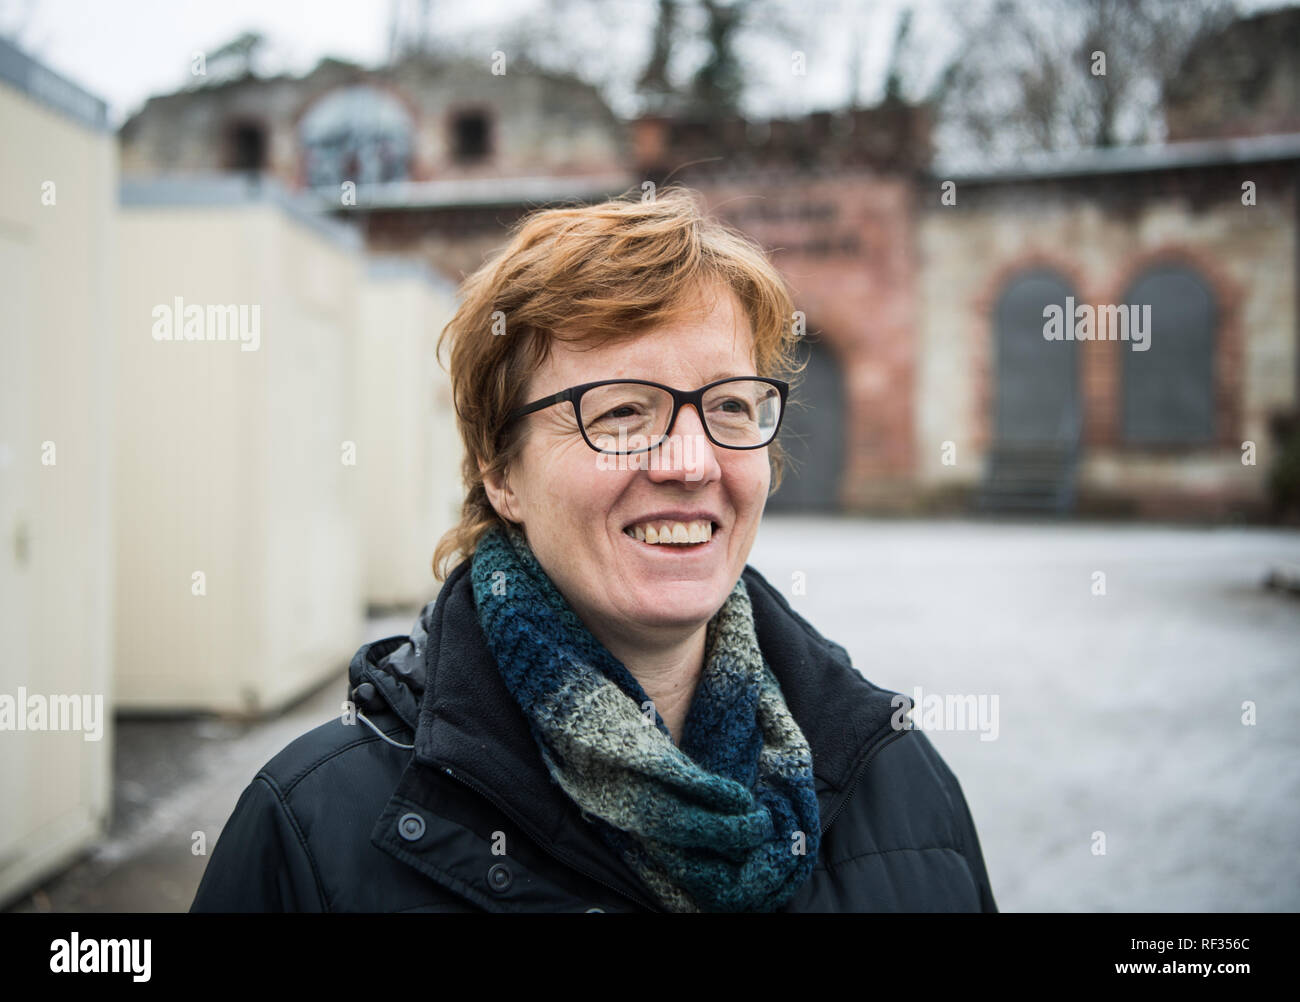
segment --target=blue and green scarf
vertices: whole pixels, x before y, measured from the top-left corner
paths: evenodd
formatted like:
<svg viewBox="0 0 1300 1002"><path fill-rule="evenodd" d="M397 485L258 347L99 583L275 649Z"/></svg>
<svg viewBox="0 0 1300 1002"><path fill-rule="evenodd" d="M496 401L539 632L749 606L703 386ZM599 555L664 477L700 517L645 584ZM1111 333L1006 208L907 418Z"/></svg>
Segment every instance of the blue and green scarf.
<svg viewBox="0 0 1300 1002"><path fill-rule="evenodd" d="M748 593L741 578L706 628L706 660L677 746L637 680L585 627L541 567L519 528L492 528L478 543L470 571L479 620L504 681L523 711L550 775L667 910L677 912L775 911L781 907L811 875L819 847L820 827L810 748L784 702L778 683L759 650Z"/></svg>

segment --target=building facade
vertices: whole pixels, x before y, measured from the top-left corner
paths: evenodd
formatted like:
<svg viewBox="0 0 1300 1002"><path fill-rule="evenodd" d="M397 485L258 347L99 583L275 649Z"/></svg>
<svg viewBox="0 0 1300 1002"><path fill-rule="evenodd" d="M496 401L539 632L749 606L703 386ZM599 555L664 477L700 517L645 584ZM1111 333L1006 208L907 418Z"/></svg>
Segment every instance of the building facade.
<svg viewBox="0 0 1300 1002"><path fill-rule="evenodd" d="M373 72L328 60L304 78L252 78L154 99L122 129L123 171L266 170L314 200L317 210L356 222L371 250L421 258L454 283L476 268L522 214L546 205L595 200L669 182L697 188L712 211L763 244L795 293L804 369L782 434L792 463L770 510L852 511L997 510L1117 513L1197 518L1263 514L1268 508L1267 475L1280 447L1270 428L1297 405L1296 183L1300 144L1296 134L1180 141L1156 147L1043 158L1011 170L951 176L932 161L929 109L900 103L767 122L657 114L622 123L587 85L564 77L413 57ZM1069 338L1049 338L1050 311L1069 308ZM1132 320L1128 341L1098 337L1098 317L1111 331ZM1195 110L1189 104L1170 117L1195 132ZM1264 90L1272 103L1285 80Z"/></svg>

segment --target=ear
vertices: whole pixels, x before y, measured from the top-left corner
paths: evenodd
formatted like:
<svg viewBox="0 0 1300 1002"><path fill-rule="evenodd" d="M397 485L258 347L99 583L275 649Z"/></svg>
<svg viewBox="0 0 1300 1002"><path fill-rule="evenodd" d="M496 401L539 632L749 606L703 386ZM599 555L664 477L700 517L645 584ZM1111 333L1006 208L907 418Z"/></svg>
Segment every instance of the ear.
<svg viewBox="0 0 1300 1002"><path fill-rule="evenodd" d="M521 508L518 498L508 481L508 470L500 473L488 473L484 464L480 464L480 471L488 498L497 514L507 521L518 524L523 521L515 515Z"/></svg>

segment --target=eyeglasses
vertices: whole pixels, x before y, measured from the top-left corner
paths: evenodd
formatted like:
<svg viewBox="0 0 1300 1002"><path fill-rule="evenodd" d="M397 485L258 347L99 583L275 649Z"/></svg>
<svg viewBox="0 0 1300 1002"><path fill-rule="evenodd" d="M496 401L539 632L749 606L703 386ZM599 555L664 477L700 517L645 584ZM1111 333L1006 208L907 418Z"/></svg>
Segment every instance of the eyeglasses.
<svg viewBox="0 0 1300 1002"><path fill-rule="evenodd" d="M572 403L584 441L596 452L614 455L627 455L650 451L667 440L682 405L695 406L709 441L722 448L747 450L765 447L773 441L780 427L789 388L788 382L761 377L728 377L693 391L683 391L645 380L604 380L571 387L512 411L507 420L512 421L539 410L567 401Z"/></svg>

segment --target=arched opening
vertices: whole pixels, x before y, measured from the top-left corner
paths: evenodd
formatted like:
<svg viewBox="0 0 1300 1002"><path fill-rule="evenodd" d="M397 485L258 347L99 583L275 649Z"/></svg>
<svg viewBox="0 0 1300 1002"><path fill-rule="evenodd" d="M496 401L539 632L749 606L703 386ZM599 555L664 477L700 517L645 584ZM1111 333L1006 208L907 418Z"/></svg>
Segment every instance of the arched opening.
<svg viewBox="0 0 1300 1002"><path fill-rule="evenodd" d="M1073 507L1075 469L1081 432L1081 408L1078 384L1078 344L1072 339L1049 339L1045 328L1049 305L1060 310L1061 334L1070 335L1075 321L1072 286L1060 274L1046 268L1023 271L1009 279L997 299L993 316L995 389L991 421L995 436L976 506L985 510L1063 512Z"/></svg>
<svg viewBox="0 0 1300 1002"><path fill-rule="evenodd" d="M1146 350L1134 351L1132 342L1124 348L1122 366L1122 436L1125 443L1157 445L1199 445L1213 442L1216 432L1214 378L1214 354L1219 311L1210 288L1195 271L1181 264L1171 263L1152 267L1143 272L1126 293L1126 306L1151 310Z"/></svg>
<svg viewBox="0 0 1300 1002"><path fill-rule="evenodd" d="M1048 340L1045 336L1045 308L1053 304L1061 309L1066 332L1073 330L1073 311L1067 308L1067 300L1073 300L1074 291L1065 279L1052 270L1038 269L1017 274L1008 281L997 301L994 318L996 384L994 426L997 443L1055 444L1068 440L1078 424L1080 404L1077 369L1077 343L1073 340Z"/></svg>
<svg viewBox="0 0 1300 1002"><path fill-rule="evenodd" d="M306 184L311 187L336 186L345 181L364 184L403 180L408 177L413 142L411 117L402 102L383 89L366 85L354 85L332 91L316 103L303 117L299 126Z"/></svg>
<svg viewBox="0 0 1300 1002"><path fill-rule="evenodd" d="M767 510L781 512L838 511L846 441L845 430L846 398L841 370L833 352L819 338L805 337L800 340L797 350L799 360L807 363L791 393L791 402L782 421L780 440L787 459L781 487L767 501Z"/></svg>

